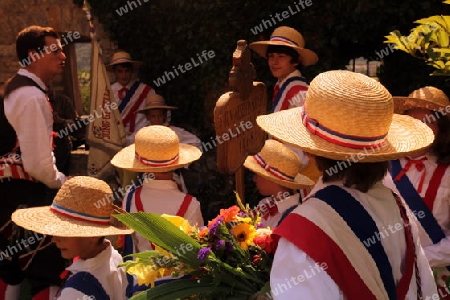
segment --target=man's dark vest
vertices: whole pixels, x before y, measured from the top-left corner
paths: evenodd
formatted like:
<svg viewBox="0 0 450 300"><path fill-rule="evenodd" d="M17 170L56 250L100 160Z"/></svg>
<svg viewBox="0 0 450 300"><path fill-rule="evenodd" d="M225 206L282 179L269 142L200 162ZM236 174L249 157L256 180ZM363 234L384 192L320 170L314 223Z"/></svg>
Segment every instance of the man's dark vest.
<svg viewBox="0 0 450 300"><path fill-rule="evenodd" d="M11 79L11 80L5 88L5 92L3 97L0 96L0 156L4 155L8 153L13 150L15 145L16 145L17 135L14 129L8 121L5 115L4 108L4 99L13 91L21 87L26 86L34 86L41 90L45 95L45 91L34 81L31 78L17 74Z"/></svg>

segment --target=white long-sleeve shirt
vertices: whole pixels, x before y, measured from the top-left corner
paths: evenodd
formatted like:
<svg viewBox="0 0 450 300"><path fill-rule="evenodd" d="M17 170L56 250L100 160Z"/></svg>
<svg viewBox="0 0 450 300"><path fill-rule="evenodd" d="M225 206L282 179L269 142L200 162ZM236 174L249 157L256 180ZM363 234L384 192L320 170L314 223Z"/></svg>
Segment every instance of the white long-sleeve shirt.
<svg viewBox="0 0 450 300"><path fill-rule="evenodd" d="M129 145L134 144L135 136L138 130L146 126L147 122L145 115L140 113L136 113L136 111L145 107L146 103L144 99L134 113L136 114L134 133L130 131L130 124L125 124L125 129L127 133L126 140L126 144ZM111 85L111 89L115 99L116 103L120 105L121 101L118 94L119 90L123 88L122 84L116 82ZM144 83L140 83L140 87L135 91L138 93L142 90L145 85ZM135 82L136 81L132 81L125 87L129 90ZM147 95L154 94L155 90L151 88ZM133 99L137 100L138 98L136 94ZM122 112L122 118L126 116ZM127 105L133 105L131 102Z"/></svg>
<svg viewBox="0 0 450 300"><path fill-rule="evenodd" d="M6 117L16 132L21 152L21 158L25 171L35 179L54 189L60 188L66 179L65 175L57 170L55 163L55 159L52 150L52 139L53 117L51 107L45 94L39 89L33 86L24 86L13 91L4 99L4 108ZM44 90L48 89L39 77L25 69L19 69L18 74L28 77L37 83Z"/></svg>
<svg viewBox="0 0 450 300"><path fill-rule="evenodd" d="M144 211L161 215L161 214L176 215L181 206L186 194L181 192L175 182L171 180L146 180L143 184L140 196ZM194 196L189 205L183 218L187 220L192 225L203 226L204 222L200 208L200 203ZM152 249L150 242L139 234L133 233L135 237L133 247L135 253ZM130 212L137 212L135 197L135 193L134 193L129 211ZM123 208L126 209L127 194L124 199L123 204Z"/></svg>
<svg viewBox="0 0 450 300"><path fill-rule="evenodd" d="M322 270L317 269L314 260L304 252L286 239L280 238L275 255L270 277L271 293L274 300L284 299L288 300L292 299L337 300L346 299L339 287L326 271L326 267ZM356 199L372 217L380 233L385 231L388 225L403 224L396 204L389 189L378 183L366 193L344 187L342 182L332 182L349 192ZM381 239L381 243L390 262L395 282L398 283L403 274L403 267L406 250L406 245L403 229L388 235ZM437 297L436 285L426 258L421 247L416 245L417 264L421 277L421 286L424 299L433 299ZM302 205L298 206L292 213L299 213L303 210L316 210L313 202L319 201L312 196L317 192L330 184L323 184L321 177L316 185ZM343 226L332 226L327 229L341 237L351 237L352 241L361 244L352 232L347 232L344 220L338 221ZM417 300L415 274L413 274L405 300ZM411 228L416 244L418 234L416 225L412 223ZM351 247L351 255L362 256L362 252L355 253L355 248ZM319 210L316 214L325 216L325 210ZM365 268L360 268L357 272L367 272ZM380 295L377 299L388 299ZM325 203L322 208L328 208ZM316 243L312 239L311 243ZM295 283L292 278L296 279Z"/></svg>
<svg viewBox="0 0 450 300"><path fill-rule="evenodd" d="M441 181L434 201L432 213L445 234L445 238L434 244L418 220L417 224L419 231L420 241L430 265L438 274L438 279L443 275L450 275L450 272L445 267L450 265L450 168L447 168ZM429 187L431 178L437 167L436 157L431 155L413 158L415 159L427 158L422 161L425 168L420 172L413 164L404 176L407 176L409 180L417 191L422 175L425 171L425 176L420 197L424 197ZM388 174L382 182L401 196L397 189L392 177ZM402 168L407 164L407 158L400 158L400 163ZM445 284L440 280L438 280L439 285ZM415 212L416 216L420 218L419 212Z"/></svg>
<svg viewBox="0 0 450 300"><path fill-rule="evenodd" d="M111 300L122 300L126 299L125 295L127 283L126 272L121 266L119 269L118 265L123 262L122 257L110 244L109 246L95 257L88 259L79 259L66 269L73 274L80 272L88 272L96 278L102 286L105 291L109 296ZM71 287L67 287L62 289L61 293L58 298L59 300L78 299L93 299L91 295L87 295Z"/></svg>

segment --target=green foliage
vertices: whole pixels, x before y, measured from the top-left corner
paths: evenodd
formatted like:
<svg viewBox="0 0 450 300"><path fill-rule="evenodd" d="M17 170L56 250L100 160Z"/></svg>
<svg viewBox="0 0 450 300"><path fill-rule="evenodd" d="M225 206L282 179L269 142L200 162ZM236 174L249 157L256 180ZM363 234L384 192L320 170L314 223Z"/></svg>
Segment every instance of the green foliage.
<svg viewBox="0 0 450 300"><path fill-rule="evenodd" d="M450 75L450 45L449 41L450 27L450 16L444 16L433 16L415 21L419 25L412 29L410 34L407 36L402 36L398 30L393 31L387 36L385 42L394 44L396 49L403 51L423 60L429 65L437 69L431 74L436 75Z"/></svg>

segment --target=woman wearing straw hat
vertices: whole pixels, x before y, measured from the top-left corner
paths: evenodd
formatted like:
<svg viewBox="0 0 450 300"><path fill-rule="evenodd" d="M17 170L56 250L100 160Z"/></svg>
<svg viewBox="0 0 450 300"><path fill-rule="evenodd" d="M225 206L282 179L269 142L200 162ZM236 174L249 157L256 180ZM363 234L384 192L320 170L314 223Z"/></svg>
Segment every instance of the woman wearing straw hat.
<svg viewBox="0 0 450 300"><path fill-rule="evenodd" d="M125 299L125 290L127 281L124 269L116 267L122 262L122 257L105 237L114 235L129 234L134 231L121 226L117 220L113 221L112 215L114 211L112 201L113 195L109 186L103 181L88 176L76 176L65 182L55 197L51 206L36 207L16 210L12 216L13 222L22 227L43 234L53 236L52 241L60 249L62 258L74 259L73 264L66 269L67 280L58 295L57 299L113 299L121 300Z"/></svg>
<svg viewBox="0 0 450 300"><path fill-rule="evenodd" d="M331 71L320 74L312 81L303 107L257 117L257 122L264 130L282 141L296 146L313 156L323 175L306 199L275 228L273 236L277 245L271 273L271 293L274 299L430 299L437 296L436 286L427 260L418 242L418 230L411 213L400 200L381 182L387 171L389 160L417 153L429 147L433 140L433 133L425 124L410 117L392 114L394 106L391 94L378 82L364 75L348 71Z"/></svg>
<svg viewBox="0 0 450 300"><path fill-rule="evenodd" d="M133 71L137 70L141 66L142 62L133 60L130 55L130 54L122 50L118 50L112 55L110 63L107 67L107 70L114 73L116 82L111 85L111 89L118 106L127 135L126 137L127 145L134 143L134 137L137 131L145 126L146 121L145 117L139 114L136 114L137 110L143 108L145 105L145 99L147 95L154 94L155 92L153 88L139 81L132 79Z"/></svg>
<svg viewBox="0 0 450 300"><path fill-rule="evenodd" d="M396 113L409 115L427 124L434 131L435 137L432 147L412 156L407 156L391 162L390 174L385 181L386 185L398 191L418 219L420 239L425 255L434 271L441 299L450 299L450 291L446 286L446 280L450 274L450 166L450 119L447 114L450 110L450 101L444 92L434 87L428 86L414 91L407 97L394 97L395 109Z"/></svg>
<svg viewBox="0 0 450 300"><path fill-rule="evenodd" d="M304 188L311 188L315 183L301 173L302 167L297 155L292 151L281 143L275 140L266 140L264 145L260 152L255 155L247 157L243 165L254 173L254 181L260 194L267 197L261 200L256 207L264 220L266 226L273 228L277 226L283 214L288 210L301 203L301 199L300 194L295 191Z"/></svg>
<svg viewBox="0 0 450 300"><path fill-rule="evenodd" d="M114 156L110 163L116 167L135 172L145 172L146 179L142 185L129 190L124 198L122 206L128 212L148 212L162 214L176 215L184 218L192 225L202 226L204 224L199 201L194 197L179 191L177 184L173 180L173 171L183 167L201 158L201 151L194 146L180 143L176 133L168 127L157 125L143 127L136 135L135 143L123 149ZM154 249L152 245L147 239L136 233L132 236L125 236L124 253L130 254ZM144 286L134 286L128 289L129 297L136 292L149 288ZM130 286L134 281L130 279Z"/></svg>

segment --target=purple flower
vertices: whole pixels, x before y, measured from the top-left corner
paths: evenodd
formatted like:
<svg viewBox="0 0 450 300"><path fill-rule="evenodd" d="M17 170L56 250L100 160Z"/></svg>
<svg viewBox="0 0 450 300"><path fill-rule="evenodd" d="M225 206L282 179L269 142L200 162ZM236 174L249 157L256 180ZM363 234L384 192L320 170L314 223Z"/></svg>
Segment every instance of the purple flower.
<svg viewBox="0 0 450 300"><path fill-rule="evenodd" d="M203 261L207 256L209 252L211 249L211 247L204 247L200 249L198 253L197 258Z"/></svg>
<svg viewBox="0 0 450 300"><path fill-rule="evenodd" d="M219 217L211 226L209 230L209 234L212 235L217 235L219 228L218 228L220 225L224 220L224 218L223 217Z"/></svg>
<svg viewBox="0 0 450 300"><path fill-rule="evenodd" d="M217 242L215 246L216 250L221 249L225 247L225 242L224 240L221 240L217 241Z"/></svg>

